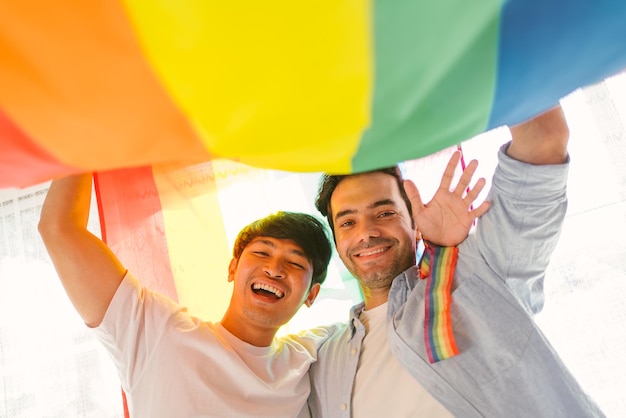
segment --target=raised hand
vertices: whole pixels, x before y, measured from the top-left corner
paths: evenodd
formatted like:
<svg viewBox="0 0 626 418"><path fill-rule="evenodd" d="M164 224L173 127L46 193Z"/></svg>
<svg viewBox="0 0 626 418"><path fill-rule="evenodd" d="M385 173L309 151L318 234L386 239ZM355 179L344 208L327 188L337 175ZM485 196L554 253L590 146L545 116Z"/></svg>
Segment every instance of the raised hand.
<svg viewBox="0 0 626 418"><path fill-rule="evenodd" d="M435 244L443 246L455 246L461 243L467 236L475 219L483 215L489 209L489 202L485 201L479 206L472 210L471 205L480 193L485 185L485 178L480 178L472 188L465 194L478 164L477 160L472 160L465 169L456 187L452 190L451 186L455 170L460 158L461 154L458 150L452 155L444 172L439 188L430 202L424 205L422 201L418 189L411 180L404 181L404 187L411 202L417 231L427 239Z"/></svg>

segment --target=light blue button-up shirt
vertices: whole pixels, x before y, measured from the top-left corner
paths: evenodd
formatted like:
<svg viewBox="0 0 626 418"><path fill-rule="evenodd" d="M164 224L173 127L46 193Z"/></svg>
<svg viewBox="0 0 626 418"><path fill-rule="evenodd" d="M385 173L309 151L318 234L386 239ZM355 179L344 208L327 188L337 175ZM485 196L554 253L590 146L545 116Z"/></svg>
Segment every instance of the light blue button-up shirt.
<svg viewBox="0 0 626 418"><path fill-rule="evenodd" d="M533 320L532 315L542 309L544 275L552 253L557 243L567 206L566 187L568 164L535 166L513 160L504 153L506 145L499 152L499 160L489 197L491 208L480 220L475 231L460 246L452 293L451 315L453 330L460 353L456 356L433 364L429 363L424 344L424 301L425 281L418 279L417 267L412 267L395 278L390 291L388 309L388 340L391 351L421 385L454 415L460 417L594 417L603 415L593 401L585 394ZM318 362L312 365L310 373L312 388L309 404L313 417L351 417L351 395L365 328L358 318L363 303L352 308L349 322L337 330L318 352ZM389 416L393 416L394 405L389 405Z"/></svg>

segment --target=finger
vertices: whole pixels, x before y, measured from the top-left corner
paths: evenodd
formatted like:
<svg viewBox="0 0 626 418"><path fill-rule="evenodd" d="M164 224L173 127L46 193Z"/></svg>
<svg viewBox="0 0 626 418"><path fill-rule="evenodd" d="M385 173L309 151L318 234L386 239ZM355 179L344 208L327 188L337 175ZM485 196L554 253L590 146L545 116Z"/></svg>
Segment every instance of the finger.
<svg viewBox="0 0 626 418"><path fill-rule="evenodd" d="M455 151L452 155L444 171L440 185L440 188L450 191L450 186L454 177L455 171L459 161L461 155L460 151Z"/></svg>
<svg viewBox="0 0 626 418"><path fill-rule="evenodd" d="M406 193L412 205L414 219L418 215L423 207L424 206L419 192L416 186L413 181L409 180L405 180L403 184Z"/></svg>
<svg viewBox="0 0 626 418"><path fill-rule="evenodd" d="M471 211L470 212L470 213L474 218L475 219L480 217L487 212L490 206L490 202L488 201L484 201L475 209Z"/></svg>
<svg viewBox="0 0 626 418"><path fill-rule="evenodd" d="M486 180L484 178L480 178L476 183L468 192L465 198L464 197L464 201L467 205L467 206L471 205L481 192L486 184Z"/></svg>
<svg viewBox="0 0 626 418"><path fill-rule="evenodd" d="M463 172L456 187L454 191L457 195L462 195L467 189L476 170L478 166L478 160L472 160L467 166Z"/></svg>

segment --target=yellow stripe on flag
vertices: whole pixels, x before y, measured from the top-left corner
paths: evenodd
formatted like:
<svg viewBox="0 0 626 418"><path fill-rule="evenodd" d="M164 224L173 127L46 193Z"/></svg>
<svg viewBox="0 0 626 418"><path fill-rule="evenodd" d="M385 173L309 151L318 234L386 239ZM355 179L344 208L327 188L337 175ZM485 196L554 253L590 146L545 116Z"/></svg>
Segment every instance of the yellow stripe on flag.
<svg viewBox="0 0 626 418"><path fill-rule="evenodd" d="M205 320L220 321L229 303L233 288L228 282L228 265L231 257L231 253L223 223L212 164L208 162L191 166L176 167L171 165L153 166L153 174L162 207L162 213L170 261L179 303L187 307L190 313Z"/></svg>
<svg viewBox="0 0 626 418"><path fill-rule="evenodd" d="M373 83L370 3L358 1L328 2L295 1L251 2L246 1L208 2L199 0L150 2L137 0L124 0L143 48L162 81L180 107L190 118L212 155L230 158L237 157L245 163L295 171L321 171L322 167L334 171L350 170L350 161L357 148L363 132L369 125ZM311 143L310 149L301 145Z"/></svg>

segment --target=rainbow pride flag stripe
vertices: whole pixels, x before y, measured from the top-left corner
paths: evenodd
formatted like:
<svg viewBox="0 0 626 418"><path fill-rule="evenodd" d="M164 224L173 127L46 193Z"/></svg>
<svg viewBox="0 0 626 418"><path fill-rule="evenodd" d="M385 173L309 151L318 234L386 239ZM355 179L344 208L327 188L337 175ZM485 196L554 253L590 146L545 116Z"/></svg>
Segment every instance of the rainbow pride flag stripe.
<svg viewBox="0 0 626 418"><path fill-rule="evenodd" d="M515 124L550 107L573 90L600 81L626 68L626 2L622 0L431 0L365 1L341 0L323 2L307 0L258 2L244 1L212 2L192 0L104 0L51 2L0 0L0 187L22 187L78 171L98 171L175 162L194 163L223 157L258 167L301 172L357 172L425 156L504 124Z"/></svg>
<svg viewBox="0 0 626 418"><path fill-rule="evenodd" d="M425 304L424 335L425 346L430 363L434 363L449 358L458 354L458 349L454 338L450 314L451 294L451 286L453 281L458 252L458 247L440 247L425 241L425 249L420 265L420 278L426 280L426 289L424 298Z"/></svg>
<svg viewBox="0 0 626 418"><path fill-rule="evenodd" d="M183 305L193 314L208 320L219 321L226 309L233 289L225 278L231 256L231 245L228 241L218 194L218 186L212 162L206 162L190 166L160 165L151 167L115 170L95 173L94 180L102 238L126 267L141 280L142 284L167 296Z"/></svg>

